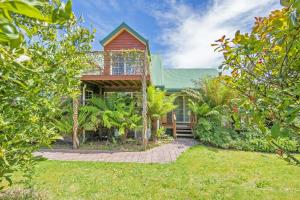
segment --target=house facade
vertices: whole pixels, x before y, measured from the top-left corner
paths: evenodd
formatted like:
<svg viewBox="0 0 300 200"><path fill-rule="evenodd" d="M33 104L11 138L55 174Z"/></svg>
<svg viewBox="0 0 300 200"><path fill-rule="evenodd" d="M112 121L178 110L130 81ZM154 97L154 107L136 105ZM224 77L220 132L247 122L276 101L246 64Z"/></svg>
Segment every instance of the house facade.
<svg viewBox="0 0 300 200"><path fill-rule="evenodd" d="M153 85L164 90L168 93L176 93L178 96L175 101L177 108L162 119L160 124L171 130L174 136L181 136L192 137L190 124L192 120L187 105L187 100L185 96L181 94L181 91L187 88L191 88L194 86L193 81L206 76L216 76L218 73L216 69L208 69L183 68L164 68L161 56L150 52L149 43L147 40L126 24L124 22L109 34L100 42L103 47L103 52L92 52L98 60L99 65L81 75L83 104L94 95L98 95L105 96L115 92L122 92L131 95L142 91L142 81L143 69L146 73L146 80L147 86Z"/></svg>

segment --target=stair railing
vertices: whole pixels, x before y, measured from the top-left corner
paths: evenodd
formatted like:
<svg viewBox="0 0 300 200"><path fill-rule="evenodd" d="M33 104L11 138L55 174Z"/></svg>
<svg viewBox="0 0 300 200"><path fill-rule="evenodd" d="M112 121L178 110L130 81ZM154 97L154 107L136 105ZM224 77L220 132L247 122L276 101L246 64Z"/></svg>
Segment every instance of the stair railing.
<svg viewBox="0 0 300 200"><path fill-rule="evenodd" d="M177 133L176 126L176 114L173 110L172 113L172 120L173 132L173 136L175 140L177 137L176 131Z"/></svg>

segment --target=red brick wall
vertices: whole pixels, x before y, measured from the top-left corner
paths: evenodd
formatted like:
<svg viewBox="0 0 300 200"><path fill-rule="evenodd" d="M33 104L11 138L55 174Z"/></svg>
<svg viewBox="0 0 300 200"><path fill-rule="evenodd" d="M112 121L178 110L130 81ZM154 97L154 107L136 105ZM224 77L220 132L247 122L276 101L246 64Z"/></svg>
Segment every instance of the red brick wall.
<svg viewBox="0 0 300 200"><path fill-rule="evenodd" d="M109 75L110 73L110 62L109 53L106 53L112 50L127 50L131 49L146 50L146 46L131 34L125 30L124 31L120 33L120 34L107 44L104 47L105 56L104 61L104 75Z"/></svg>

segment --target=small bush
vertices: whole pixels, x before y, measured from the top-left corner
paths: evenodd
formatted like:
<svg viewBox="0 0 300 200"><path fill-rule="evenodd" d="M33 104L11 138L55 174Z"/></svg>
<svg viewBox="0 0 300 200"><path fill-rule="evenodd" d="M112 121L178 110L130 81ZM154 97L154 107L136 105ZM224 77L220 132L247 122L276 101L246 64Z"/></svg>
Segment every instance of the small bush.
<svg viewBox="0 0 300 200"><path fill-rule="evenodd" d="M157 131L157 137L160 138L164 137L166 133L166 128L162 127L160 127Z"/></svg>
<svg viewBox="0 0 300 200"><path fill-rule="evenodd" d="M198 126L196 129L196 135L198 139L202 142L213 146L222 148L227 149L233 149L249 151L268 152L275 152L276 149L268 142L266 136L265 136L257 131L249 132L251 131L239 133L231 129L226 128L219 126L215 126L210 130L208 131ZM278 138L275 142L290 152L300 152L300 147L295 139L291 138Z"/></svg>

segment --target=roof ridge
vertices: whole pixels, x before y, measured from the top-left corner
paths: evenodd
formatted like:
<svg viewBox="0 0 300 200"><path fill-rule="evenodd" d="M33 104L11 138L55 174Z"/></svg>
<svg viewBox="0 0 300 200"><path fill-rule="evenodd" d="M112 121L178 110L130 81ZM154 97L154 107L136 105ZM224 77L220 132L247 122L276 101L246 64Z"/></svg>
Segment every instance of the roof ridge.
<svg viewBox="0 0 300 200"><path fill-rule="evenodd" d="M105 43L106 42L114 35L119 32L122 28L124 28L132 34L139 38L141 40L146 44L147 44L148 40L146 39L137 32L127 24L124 22L122 22L119 26L112 31L105 37L101 40L100 41L100 42L103 46Z"/></svg>
<svg viewBox="0 0 300 200"><path fill-rule="evenodd" d="M115 34L116 34L123 29L127 30L127 31L143 43L145 44L148 52L148 55L151 55L150 51L149 42L149 41L142 36L127 24L124 22L121 23L121 24L100 41L100 43L103 47L107 41L108 42Z"/></svg>
<svg viewBox="0 0 300 200"><path fill-rule="evenodd" d="M184 70L188 69L199 70L203 70L201 69L206 70L210 69L213 70L217 70L217 68L170 68L164 67L165 70Z"/></svg>

